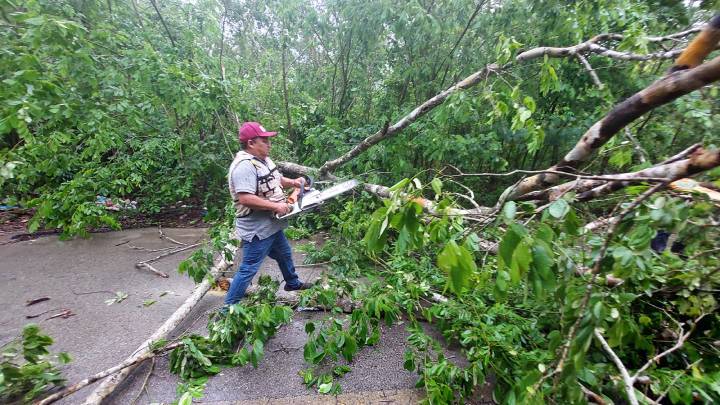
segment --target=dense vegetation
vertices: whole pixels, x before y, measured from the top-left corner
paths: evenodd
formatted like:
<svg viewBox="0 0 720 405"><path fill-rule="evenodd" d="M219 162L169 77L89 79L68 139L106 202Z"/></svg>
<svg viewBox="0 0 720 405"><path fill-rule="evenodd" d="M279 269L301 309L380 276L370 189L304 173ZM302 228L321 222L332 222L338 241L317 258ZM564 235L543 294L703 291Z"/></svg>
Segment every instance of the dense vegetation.
<svg viewBox="0 0 720 405"><path fill-rule="evenodd" d="M339 392L337 381L358 351L380 339L378 324L404 316L411 320L405 367L416 371L431 403L472 401L486 377L496 378L495 400L506 403L660 400L676 403L720 401L720 319L716 313L719 281L718 204L696 194L664 190L652 183L635 182L615 193L589 199L569 188L550 198L509 201L487 216L454 215L452 209L493 205L520 176L472 176L467 173L546 169L561 160L587 130L618 103L662 77L673 58L612 58L597 52L562 58L543 57L516 62L517 54L539 46L573 46L605 32L623 35L601 44L629 56L681 50L693 35L656 39L709 21L715 6L711 1L615 0L591 1L519 0L497 1L278 1L0 0L0 136L0 196L2 203L35 209L29 228L61 228L67 237L118 223L96 200L97 196L137 200L141 211L154 212L181 199L208 207L209 216L227 224L226 168L237 149L237 121L256 120L282 133L272 145L274 158L319 168L463 78L493 63L496 68L474 87L455 93L413 124L336 169L334 175L393 186L383 202L367 192L296 221L296 233L329 227L336 237L323 247L309 250L315 259L334 263L326 286L305 294L303 304L335 307L338 300L366 297L346 321L341 315L307 327L305 383L324 393ZM652 166L698 142L711 151L718 142L718 84L712 84L647 113L601 147L578 171L596 174L632 172ZM208 347L206 338L192 337L173 357L199 360L197 369L175 368L186 380L217 371L207 355L220 349L220 365L235 364L221 348ZM197 280L203 279L208 257L202 252L181 267ZM469 364L462 367L442 356L442 343L459 344ZM415 321L431 321L445 334L445 343L431 339ZM223 322L251 330L253 326L232 317L247 310L240 308ZM716 169L701 174L710 187L720 173ZM613 216L617 219L588 231L587 224ZM650 245L670 233L668 250ZM254 348L241 359L238 364L259 360ZM183 397L200 394L190 383ZM238 330L232 344L250 334ZM486 245L498 241L497 255ZM429 302L432 292L446 298Z"/></svg>

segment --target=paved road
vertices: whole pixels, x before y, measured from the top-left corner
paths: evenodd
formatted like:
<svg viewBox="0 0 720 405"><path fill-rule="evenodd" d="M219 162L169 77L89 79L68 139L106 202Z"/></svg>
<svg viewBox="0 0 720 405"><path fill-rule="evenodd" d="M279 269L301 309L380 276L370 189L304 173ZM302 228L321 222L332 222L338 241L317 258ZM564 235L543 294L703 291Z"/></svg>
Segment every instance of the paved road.
<svg viewBox="0 0 720 405"><path fill-rule="evenodd" d="M187 297L193 288L193 282L176 272L177 264L190 253L171 256L156 264L156 268L169 274L167 279L134 267L134 263L159 255L132 247L156 249L173 245L159 238L155 228L96 234L90 239L59 241L55 236L0 246L0 342L5 343L17 335L28 321L24 316L50 310L47 314L33 320L56 340L51 350L68 352L74 361L62 369L70 383L115 365L133 351L164 322ZM220 403L336 403L415 403L422 396L413 388L418 376L402 369L406 332L401 323L383 329L382 339L377 346L363 350L352 365L352 371L339 381L345 394L337 398L317 395L305 389L298 374L305 366L302 356L302 347L305 341L304 325L307 319L320 319L325 314L300 312L266 346L266 358L257 369L248 367L227 369L210 379L203 399L195 402ZM156 360L146 391L136 403L168 403L174 400L178 378L169 373L167 357ZM188 330L203 334L208 312L221 305L223 296L211 291L199 304L184 325L179 326L176 335ZM138 368L107 403L128 404L136 398L150 368L149 363ZM186 244L204 237L204 229L165 229L167 235ZM298 269L302 279L316 277L322 270L313 266ZM122 302L107 306L104 301L112 297L115 291L127 292L128 298ZM261 271L281 278L275 262L267 259ZM79 403L90 390L86 388L62 402L69 404ZM46 317L69 308L75 315L66 319ZM27 307L25 301L40 297L51 297L48 301ZM295 252L296 263L302 263L303 255ZM142 304L149 300L156 302L148 307Z"/></svg>

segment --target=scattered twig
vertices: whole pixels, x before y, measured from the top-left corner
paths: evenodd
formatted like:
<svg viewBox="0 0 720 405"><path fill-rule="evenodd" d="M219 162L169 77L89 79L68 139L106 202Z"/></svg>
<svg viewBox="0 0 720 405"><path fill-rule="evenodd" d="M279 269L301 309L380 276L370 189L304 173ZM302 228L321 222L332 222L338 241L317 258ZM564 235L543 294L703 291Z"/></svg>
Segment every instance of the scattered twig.
<svg viewBox="0 0 720 405"><path fill-rule="evenodd" d="M137 250L154 253L155 252L167 251L173 249L173 246L161 248L155 249L151 249L139 246L129 245L127 246L132 249Z"/></svg>
<svg viewBox="0 0 720 405"><path fill-rule="evenodd" d="M39 317L50 312L57 311L61 311L70 310L66 308L54 308L36 314L28 315L25 316L26 319L31 319Z"/></svg>
<svg viewBox="0 0 720 405"><path fill-rule="evenodd" d="M145 264L155 262L165 257L191 249L201 245L201 243L194 243L196 244L188 245L187 246L168 252L164 253L154 258L140 262L136 263L139 264Z"/></svg>
<svg viewBox="0 0 720 405"><path fill-rule="evenodd" d="M303 348L303 346L298 346L300 347L281 347L277 349L271 350L271 352L277 352L282 351L287 354L291 350L298 350Z"/></svg>
<svg viewBox="0 0 720 405"><path fill-rule="evenodd" d="M169 278L168 274L158 270L154 268L154 267L147 263L139 262L141 263L136 263L135 267L139 269L145 269L158 275L161 277L165 278Z"/></svg>
<svg viewBox="0 0 720 405"><path fill-rule="evenodd" d="M29 306L34 305L38 303L50 300L50 297L40 297L38 298L37 298L29 300L26 301L26 305L24 306Z"/></svg>
<svg viewBox="0 0 720 405"><path fill-rule="evenodd" d="M150 398L147 388L148 381L154 370L155 362L155 357L151 357L151 364L141 387L137 395L133 400L130 405L134 405L139 399L144 391L147 395L149 400Z"/></svg>
<svg viewBox="0 0 720 405"><path fill-rule="evenodd" d="M312 267L326 265L331 263L331 261L324 261L326 262L322 262L306 264L295 265L294 267L297 268Z"/></svg>
<svg viewBox="0 0 720 405"><path fill-rule="evenodd" d="M139 269L145 269L154 273L164 278L169 278L169 275L163 272L156 269L148 263L156 262L161 259L171 255L185 251L191 249L200 245L202 243L196 243L191 245L187 245L179 249L164 253L154 258L136 263L135 267Z"/></svg>
<svg viewBox="0 0 720 405"><path fill-rule="evenodd" d="M161 239L166 239L171 242L181 246L188 246L188 244L181 242L178 241L168 236L163 232L162 227L161 225L158 225L158 231Z"/></svg>
<svg viewBox="0 0 720 405"><path fill-rule="evenodd" d="M46 318L46 320L48 320L60 317L61 318L66 319L72 316L73 316L77 315L74 313L69 309L65 309L65 310L61 312Z"/></svg>
<svg viewBox="0 0 720 405"><path fill-rule="evenodd" d="M107 290L90 291L86 292L76 292L70 288L70 291L75 295L87 295L91 294L102 293L115 294L115 292Z"/></svg>

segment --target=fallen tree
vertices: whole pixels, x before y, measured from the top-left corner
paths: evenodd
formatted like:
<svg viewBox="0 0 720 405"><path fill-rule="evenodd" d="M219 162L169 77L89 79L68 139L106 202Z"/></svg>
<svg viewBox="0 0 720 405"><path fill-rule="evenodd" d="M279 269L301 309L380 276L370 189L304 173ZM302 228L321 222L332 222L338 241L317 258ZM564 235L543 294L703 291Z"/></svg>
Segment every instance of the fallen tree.
<svg viewBox="0 0 720 405"><path fill-rule="evenodd" d="M588 130L573 149L557 164L545 171L522 180L506 190L496 207L480 207L468 210L452 208L456 211L438 212L430 200L422 199L416 202L430 215L455 215L468 217L479 216L492 219L498 215L503 202L515 200L533 200L552 201L571 190L581 191L579 200L589 200L624 187L631 183L653 181L660 183L623 212L620 217L627 215L645 199L656 192L669 181L699 173L720 165L720 152L697 149L687 158L682 157L674 161L660 164L638 172L603 176L592 176L576 173L580 163L587 161L600 147L627 125L647 112L720 79L720 57L705 63L701 62L717 44L716 33L720 24L720 16L712 19L698 37L680 56L669 74L621 103ZM318 173L321 177L336 179L330 172L353 159L374 145L397 134L417 119L445 101L450 94L473 86L492 73L497 73L505 67L489 65L422 104L392 126L387 125L354 147L344 155L326 162L318 170L286 161L280 165L285 172L297 174ZM210 286L206 280L172 318L127 360L131 362L146 353L150 344L168 333L202 296ZM548 48L525 55L517 61L555 52L559 56L574 56L586 51L608 56L614 55L594 46L595 38L584 47L577 47L570 51L556 51ZM98 403L107 396L132 368L128 368L108 379L86 400L87 404ZM620 220L614 222L598 259L589 275L591 280L579 312L583 314L588 304L588 298L600 270L600 264ZM566 342L553 372L544 376L554 375L558 378L563 372L563 363L568 355L581 321L582 316L575 319L566 336ZM384 198L391 197L390 188L381 185L365 184L365 190ZM553 188L560 180L569 177L576 180ZM692 47L702 45L707 52L696 52Z"/></svg>

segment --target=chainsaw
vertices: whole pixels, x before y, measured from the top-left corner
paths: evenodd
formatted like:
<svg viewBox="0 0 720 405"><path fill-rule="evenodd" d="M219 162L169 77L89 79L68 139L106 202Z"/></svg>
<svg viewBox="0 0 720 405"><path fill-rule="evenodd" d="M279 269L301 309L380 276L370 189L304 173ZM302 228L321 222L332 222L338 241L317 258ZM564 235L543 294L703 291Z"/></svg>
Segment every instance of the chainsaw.
<svg viewBox="0 0 720 405"><path fill-rule="evenodd" d="M314 188L312 179L308 178L308 182L300 188L296 188L291 195L287 198L288 203L292 205L292 210L281 216L276 215L276 218L281 219L290 218L318 207L326 201L351 190L360 183L355 179L339 183L323 190L318 190Z"/></svg>

